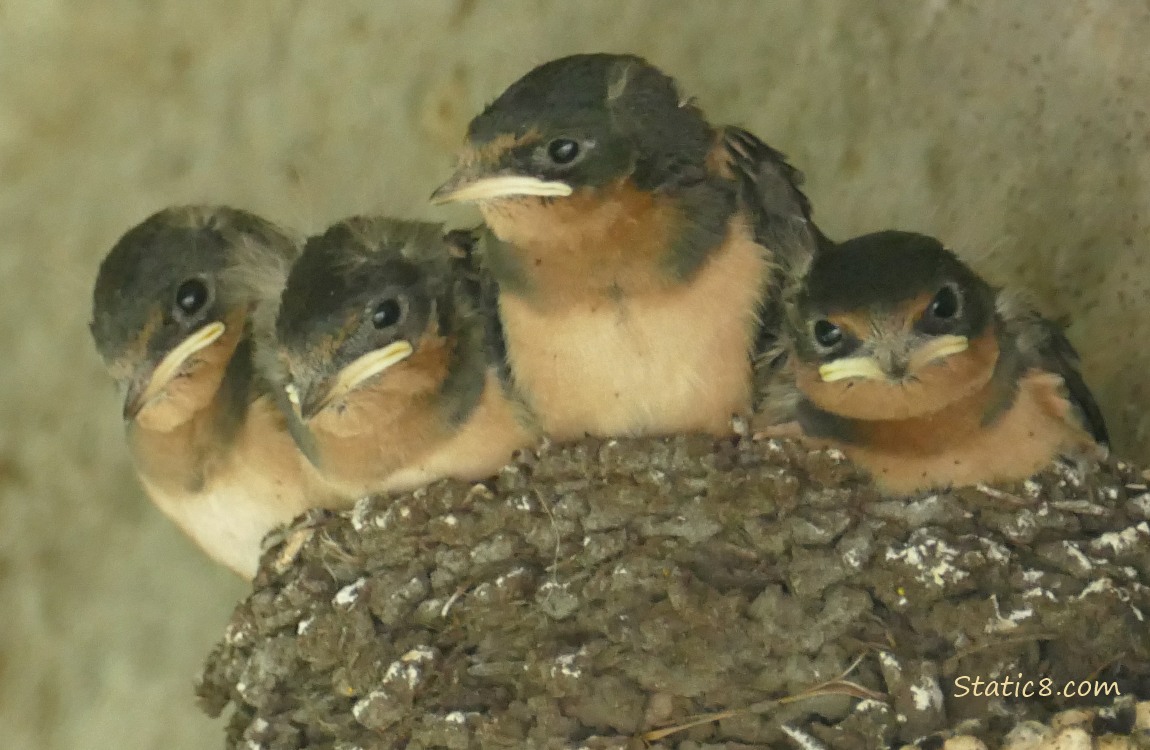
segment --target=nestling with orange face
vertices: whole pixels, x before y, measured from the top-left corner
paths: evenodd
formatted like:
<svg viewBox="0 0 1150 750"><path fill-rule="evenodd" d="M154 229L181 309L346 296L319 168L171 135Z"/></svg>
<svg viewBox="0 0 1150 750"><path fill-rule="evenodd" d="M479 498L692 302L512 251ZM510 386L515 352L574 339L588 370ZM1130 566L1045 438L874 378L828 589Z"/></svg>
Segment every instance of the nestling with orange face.
<svg viewBox="0 0 1150 750"><path fill-rule="evenodd" d="M433 202L476 202L493 237L481 244L480 260L499 286L498 306L515 386L551 437L565 439L594 435L660 434L693 431L729 434L733 417L751 408L753 362L762 341L776 334L777 316L768 316L771 330L764 332L764 309L777 294L779 259L795 245L807 252L817 233L809 223L810 206L798 187L800 176L783 158L743 130L713 127L670 78L637 56L597 54L566 57L540 66L512 85L472 122L456 174L433 194Z"/></svg>
<svg viewBox="0 0 1150 750"><path fill-rule="evenodd" d="M774 408L796 420L801 433L815 444L836 447L871 473L880 489L897 495L946 486L1027 478L1060 455L1087 455L1102 452L1108 440L1102 415L1077 370L1077 356L1056 325L1013 303L1008 295L991 287L934 238L903 232L887 231L856 238L818 254L788 310L789 381L771 395Z"/></svg>
<svg viewBox="0 0 1150 750"><path fill-rule="evenodd" d="M370 217L355 217L341 222L309 240L291 272L276 323L278 354L286 387L303 428L299 442L325 477L349 496L410 490L444 477L472 480L492 475L535 437L529 414L511 396L501 375L504 365L482 309L481 283L468 271L466 253L449 246L439 225Z"/></svg>
<svg viewBox="0 0 1150 750"><path fill-rule="evenodd" d="M130 448L142 484L153 501L214 559L249 579L256 572L263 535L310 507L337 504L338 498L296 447L272 393L253 365L254 329L267 304L275 304L288 267L299 250L296 241L270 223L249 213L225 207L193 206L163 209L123 235L103 262L96 281L91 331L101 356L125 393L123 414Z"/></svg>

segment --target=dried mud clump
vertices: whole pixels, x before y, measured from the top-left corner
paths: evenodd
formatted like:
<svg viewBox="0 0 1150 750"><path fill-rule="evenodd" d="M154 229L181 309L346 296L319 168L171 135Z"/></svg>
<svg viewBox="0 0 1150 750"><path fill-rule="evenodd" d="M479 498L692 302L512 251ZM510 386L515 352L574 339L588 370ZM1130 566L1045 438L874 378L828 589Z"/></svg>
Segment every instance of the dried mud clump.
<svg viewBox="0 0 1150 750"><path fill-rule="evenodd" d="M539 448L484 485L443 482L406 497L364 499L349 513L312 512L270 542L252 596L239 605L198 686L203 706L214 715L233 705L226 743L233 748L641 748L882 747L916 741L922 747L994 745L1073 706L1108 706L1085 724L1096 734L1141 732L1133 699L1150 696L1150 496L1144 476L1126 465L1058 466L1020 485L967 489L896 501L880 498L841 455L782 442L679 437L670 439L593 441ZM1099 686L1099 696L1059 696L1069 680ZM701 713L714 718L688 726Z"/></svg>

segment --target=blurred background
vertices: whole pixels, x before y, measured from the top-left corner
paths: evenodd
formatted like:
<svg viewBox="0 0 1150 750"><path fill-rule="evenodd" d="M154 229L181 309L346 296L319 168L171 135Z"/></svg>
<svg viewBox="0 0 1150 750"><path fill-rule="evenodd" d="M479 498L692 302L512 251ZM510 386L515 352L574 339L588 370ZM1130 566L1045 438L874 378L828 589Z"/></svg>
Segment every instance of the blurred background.
<svg viewBox="0 0 1150 750"><path fill-rule="evenodd" d="M1145 245L1150 214L1150 56L1150 7L1144 2L1081 0L1015 2L794 0L732 2L469 0L319 3L146 0L4 0L0 5L0 422L0 743L4 748L211 748L222 746L221 726L197 713L191 682L244 586L200 556L148 503L134 481L122 441L118 402L88 339L90 292L98 262L123 231L166 203L225 201L310 232L354 212L384 212L462 221L474 214L434 212L425 198L447 174L468 118L516 78L546 59L579 51L624 51L642 54L678 78L715 121L742 124L785 152L805 171L820 223L835 238L893 226L936 234L996 280L1029 286L1048 312L1067 323L1124 454L1150 460L1150 268Z"/></svg>

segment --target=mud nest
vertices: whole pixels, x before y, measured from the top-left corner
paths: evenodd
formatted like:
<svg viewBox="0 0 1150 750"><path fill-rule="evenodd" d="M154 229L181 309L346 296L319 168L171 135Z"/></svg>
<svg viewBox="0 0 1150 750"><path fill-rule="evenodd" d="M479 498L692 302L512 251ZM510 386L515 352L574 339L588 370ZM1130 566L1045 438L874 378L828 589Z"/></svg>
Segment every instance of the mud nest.
<svg viewBox="0 0 1150 750"><path fill-rule="evenodd" d="M1022 484L962 489L899 501L880 498L841 455L783 442L680 437L671 439L591 441L531 451L484 485L442 482L408 496L364 499L348 513L312 512L270 539L252 594L238 606L197 687L204 708L215 716L232 704L226 745L237 748L618 748L882 747L912 742L935 748L957 733L997 745L1010 730L1075 706L1108 706L1085 722L1094 734L1136 730L1134 699L1150 696L1150 515L1146 476L1125 464L1058 466ZM1090 696L1062 696L1069 682Z"/></svg>

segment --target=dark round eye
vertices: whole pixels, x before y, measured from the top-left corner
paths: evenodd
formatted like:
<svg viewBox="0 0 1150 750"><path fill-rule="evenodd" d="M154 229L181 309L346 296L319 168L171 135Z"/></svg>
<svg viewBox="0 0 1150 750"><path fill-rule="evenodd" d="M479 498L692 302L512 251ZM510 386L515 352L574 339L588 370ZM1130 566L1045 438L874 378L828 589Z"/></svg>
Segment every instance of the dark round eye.
<svg viewBox="0 0 1150 750"><path fill-rule="evenodd" d="M552 141L548 144L547 151L549 157L555 164L564 165L569 164L577 158L580 152L580 145L574 140L563 138L559 138Z"/></svg>
<svg viewBox="0 0 1150 750"><path fill-rule="evenodd" d="M952 286L947 285L941 288L936 294L930 303L927 309L929 315L936 319L947 320L954 318L960 312L961 302L958 293Z"/></svg>
<svg viewBox="0 0 1150 750"><path fill-rule="evenodd" d="M398 323L402 316L402 309L400 303L394 299L385 299L377 304L372 312L371 318L373 326L377 329L382 329L390 327Z"/></svg>
<svg viewBox="0 0 1150 750"><path fill-rule="evenodd" d="M825 319L821 319L816 322L813 327L813 333L816 341L821 347L830 348L836 346L842 339L842 331L838 326Z"/></svg>
<svg viewBox="0 0 1150 750"><path fill-rule="evenodd" d="M182 282L176 290L175 302L180 311L187 316L192 316L201 311L208 301L209 291L203 280L193 278Z"/></svg>

